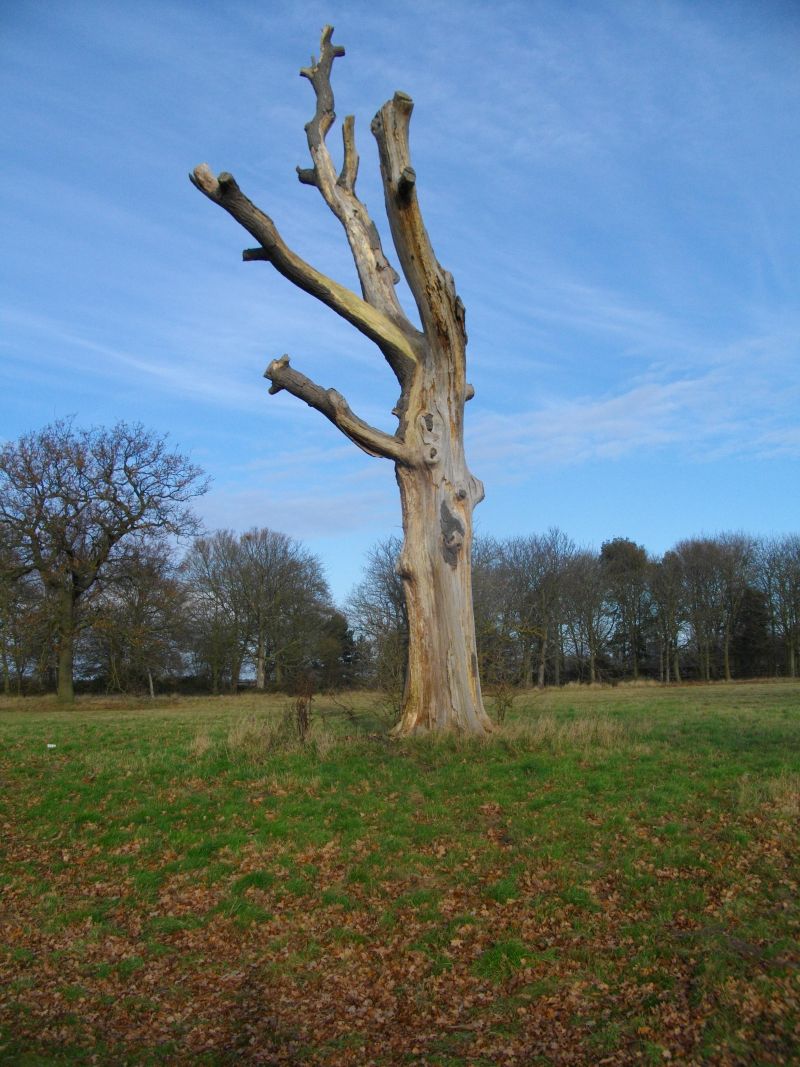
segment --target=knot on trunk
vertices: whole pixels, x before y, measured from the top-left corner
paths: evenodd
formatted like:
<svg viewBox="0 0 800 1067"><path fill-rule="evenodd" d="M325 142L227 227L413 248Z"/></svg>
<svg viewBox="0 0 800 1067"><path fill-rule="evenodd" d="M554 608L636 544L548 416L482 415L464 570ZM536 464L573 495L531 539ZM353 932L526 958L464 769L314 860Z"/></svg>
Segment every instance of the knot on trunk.
<svg viewBox="0 0 800 1067"><path fill-rule="evenodd" d="M418 421L420 437L423 445L422 453L425 463L430 466L440 460L441 443L442 433L436 426L436 417L430 412L425 412L419 416Z"/></svg>
<svg viewBox="0 0 800 1067"><path fill-rule="evenodd" d="M465 527L459 518L450 511L447 502L442 500L440 511L440 522L442 534L442 553L445 560L451 567L455 568L458 562L458 558L464 543Z"/></svg>

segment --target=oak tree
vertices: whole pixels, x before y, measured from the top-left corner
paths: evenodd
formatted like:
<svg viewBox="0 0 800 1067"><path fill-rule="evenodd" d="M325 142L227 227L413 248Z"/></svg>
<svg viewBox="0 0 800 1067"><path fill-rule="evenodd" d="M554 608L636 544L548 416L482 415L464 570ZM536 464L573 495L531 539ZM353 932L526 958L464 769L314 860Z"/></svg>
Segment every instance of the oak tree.
<svg viewBox="0 0 800 1067"><path fill-rule="evenodd" d="M332 44L332 27L323 28L319 57L300 72L313 86L317 109L305 129L312 166L298 169L300 182L316 188L345 230L360 282L360 296L322 273L287 246L271 218L245 195L229 172L215 177L205 163L190 175L195 186L242 225L258 244L242 253L246 261L266 261L293 284L320 300L377 345L396 378L401 392L394 412L399 422L394 434L383 432L358 417L338 390L322 387L292 367L287 355L272 361L265 372L274 394L284 389L317 410L366 453L393 461L401 498L405 539L397 566L405 588L409 631L409 652L403 708L397 733L451 729L479 735L492 729L482 701L475 640L470 569L473 507L483 498L483 485L468 471L463 445L464 406L474 393L466 378L466 315L451 274L438 263L423 222L409 147L409 123L414 101L400 91L377 112L371 127L377 142L386 213L399 262L416 304L420 325L413 323L402 307L395 288L399 278L386 257L376 227L355 191L358 166L353 115L343 120L343 166L336 168L325 140L335 120L331 73L334 59L345 54L342 46Z"/></svg>
<svg viewBox="0 0 800 1067"><path fill-rule="evenodd" d="M197 524L187 503L207 490L201 471L182 455L168 449L166 439L135 424L117 423L113 428L74 429L70 420L59 420L39 431L29 433L0 449L0 528L14 551L13 576L37 573L54 607L54 627L57 650L59 700L70 703L73 699L73 658L79 606L110 563L118 563L133 534L181 535L194 530Z"/></svg>

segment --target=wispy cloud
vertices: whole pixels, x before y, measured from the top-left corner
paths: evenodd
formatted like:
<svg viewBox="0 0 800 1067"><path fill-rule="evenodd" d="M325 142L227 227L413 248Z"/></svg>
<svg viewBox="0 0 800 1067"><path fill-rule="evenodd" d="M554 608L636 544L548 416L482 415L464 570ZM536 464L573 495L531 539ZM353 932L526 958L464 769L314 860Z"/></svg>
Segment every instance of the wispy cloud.
<svg viewBox="0 0 800 1067"><path fill-rule="evenodd" d="M495 412L477 416L468 426L473 454L496 472L515 479L529 478L537 467L568 466L585 462L669 452L678 463L696 463L735 457L760 458L800 456L800 437L796 414L800 407L800 382L797 377L783 377L781 387L776 390L769 342L759 338L706 361L704 371L665 380L654 367L638 375L630 385L600 397L563 397L514 414Z"/></svg>

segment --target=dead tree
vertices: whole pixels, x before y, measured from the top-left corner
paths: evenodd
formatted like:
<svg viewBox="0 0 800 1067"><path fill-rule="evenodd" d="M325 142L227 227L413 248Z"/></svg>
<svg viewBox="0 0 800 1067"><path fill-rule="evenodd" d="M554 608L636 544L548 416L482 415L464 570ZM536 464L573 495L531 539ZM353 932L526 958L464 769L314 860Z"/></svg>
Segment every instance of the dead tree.
<svg viewBox="0 0 800 1067"><path fill-rule="evenodd" d="M400 279L385 256L377 230L355 189L359 160L355 144L353 115L343 122L343 164L338 174L325 139L336 118L330 76L334 59L344 55L344 47L332 44L332 27L322 29L320 58L299 73L310 81L316 96L316 112L306 128L312 167L296 169L301 183L316 187L345 230L361 284L361 296L322 274L286 245L272 219L250 201L227 171L215 178L204 163L189 176L198 189L223 208L252 235L258 245L243 252L244 261L268 261L284 277L331 308L377 345L398 380L401 395L393 412L399 423L393 436L359 419L338 391L318 385L290 366L288 355L272 361L265 372L274 394L284 389L319 411L367 454L393 460L401 496L404 542L398 565L408 604L409 658L402 715L396 731L400 736L420 731L453 729L479 735L492 729L482 703L475 638L471 582L472 510L485 493L466 465L463 442L464 405L475 393L466 380L466 317L451 274L438 264L422 219L410 157L408 132L413 100L400 91L378 111L370 127L377 140L386 211L395 248L418 311L421 330L406 316L394 288Z"/></svg>

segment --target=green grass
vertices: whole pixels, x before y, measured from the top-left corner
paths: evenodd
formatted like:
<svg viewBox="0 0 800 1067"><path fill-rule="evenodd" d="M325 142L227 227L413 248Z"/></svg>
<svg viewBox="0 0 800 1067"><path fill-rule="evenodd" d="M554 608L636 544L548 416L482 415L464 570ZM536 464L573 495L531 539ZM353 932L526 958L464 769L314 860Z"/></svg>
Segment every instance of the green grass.
<svg viewBox="0 0 800 1067"><path fill-rule="evenodd" d="M384 1063L557 1063L565 1046L575 1062L791 1063L799 1058L800 935L800 684L765 683L675 687L571 688L520 695L503 728L488 744L450 738L389 742L387 717L372 695L354 695L348 713L319 697L308 744L298 744L285 718L286 699L253 697L143 701L86 699L67 712L48 700L0 700L0 891L0 1064L249 1062L358 1063Z"/></svg>

